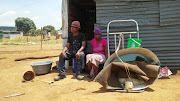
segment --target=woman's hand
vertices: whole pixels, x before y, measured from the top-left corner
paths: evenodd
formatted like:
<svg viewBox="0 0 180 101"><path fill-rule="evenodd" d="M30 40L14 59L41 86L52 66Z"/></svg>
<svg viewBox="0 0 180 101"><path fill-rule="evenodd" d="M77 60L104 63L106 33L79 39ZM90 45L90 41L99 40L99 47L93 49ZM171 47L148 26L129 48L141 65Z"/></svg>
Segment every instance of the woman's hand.
<svg viewBox="0 0 180 101"><path fill-rule="evenodd" d="M109 46L105 45L104 47L105 49L105 53L106 61L108 58L108 48L107 47Z"/></svg>

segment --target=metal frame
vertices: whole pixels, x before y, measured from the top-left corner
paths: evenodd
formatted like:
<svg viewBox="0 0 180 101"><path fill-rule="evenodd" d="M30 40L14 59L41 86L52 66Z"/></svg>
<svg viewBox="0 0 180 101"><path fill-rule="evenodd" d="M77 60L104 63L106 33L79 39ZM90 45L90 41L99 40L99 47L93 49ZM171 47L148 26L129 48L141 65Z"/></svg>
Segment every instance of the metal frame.
<svg viewBox="0 0 180 101"><path fill-rule="evenodd" d="M139 29L138 24L134 19L131 19L127 20L113 20L108 23L107 28L107 34L108 48L108 58L110 55L109 42L109 35L114 35L115 49L115 51L117 47L116 44L116 35L120 35L120 33L127 34L129 34L130 35L130 39L131 38L131 34L137 34L137 38L139 39ZM131 32L121 32L109 33L109 27L111 23L115 23L113 22L133 22L137 25L136 26L137 31ZM124 50L124 36L122 36L122 47Z"/></svg>

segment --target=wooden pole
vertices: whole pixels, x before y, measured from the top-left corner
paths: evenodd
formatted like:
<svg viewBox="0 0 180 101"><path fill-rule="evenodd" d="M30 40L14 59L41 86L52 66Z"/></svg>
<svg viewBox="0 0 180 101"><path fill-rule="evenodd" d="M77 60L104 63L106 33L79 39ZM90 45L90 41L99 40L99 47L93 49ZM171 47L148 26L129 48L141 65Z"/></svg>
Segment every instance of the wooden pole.
<svg viewBox="0 0 180 101"><path fill-rule="evenodd" d="M56 34L56 41L58 37L57 35L57 32L55 32Z"/></svg>
<svg viewBox="0 0 180 101"><path fill-rule="evenodd" d="M42 49L42 26L41 28L41 51Z"/></svg>

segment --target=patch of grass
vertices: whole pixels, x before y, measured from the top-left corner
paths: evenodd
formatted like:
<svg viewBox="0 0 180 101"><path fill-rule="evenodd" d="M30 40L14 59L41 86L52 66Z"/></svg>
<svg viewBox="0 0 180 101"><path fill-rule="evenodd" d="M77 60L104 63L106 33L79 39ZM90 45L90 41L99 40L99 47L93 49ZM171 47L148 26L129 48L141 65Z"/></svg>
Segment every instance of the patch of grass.
<svg viewBox="0 0 180 101"><path fill-rule="evenodd" d="M3 38L1 42L0 43L3 44L7 44L5 45L9 44L11 45L26 44L33 44L31 43L37 44L41 44L41 36L34 37L30 36L26 37L28 36L24 36L22 37L18 37L11 39L7 38ZM62 43L62 39L57 39L57 41L55 36L51 36L50 38L47 38L42 41L42 44L55 44L60 43L61 44Z"/></svg>

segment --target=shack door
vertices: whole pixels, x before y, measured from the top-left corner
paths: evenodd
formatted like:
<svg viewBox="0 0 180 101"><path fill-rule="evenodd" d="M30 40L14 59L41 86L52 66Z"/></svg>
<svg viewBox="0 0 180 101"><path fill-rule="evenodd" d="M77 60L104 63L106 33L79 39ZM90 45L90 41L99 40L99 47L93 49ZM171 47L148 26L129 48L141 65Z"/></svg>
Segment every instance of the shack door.
<svg viewBox="0 0 180 101"><path fill-rule="evenodd" d="M96 2L95 4L94 0L69 0L69 13L68 20L69 32L70 30L70 26L72 21L76 20L80 21L81 25L81 27L80 31L85 33L86 35L86 40L90 40L93 39L94 35L93 33L94 27L95 22L96 24Z"/></svg>

